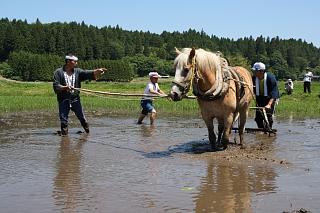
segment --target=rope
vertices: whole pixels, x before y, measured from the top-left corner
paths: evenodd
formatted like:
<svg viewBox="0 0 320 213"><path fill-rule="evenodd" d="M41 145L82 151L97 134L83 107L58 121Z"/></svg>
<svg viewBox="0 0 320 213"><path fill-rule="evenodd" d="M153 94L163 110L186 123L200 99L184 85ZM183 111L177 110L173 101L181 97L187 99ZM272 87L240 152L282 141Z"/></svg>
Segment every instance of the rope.
<svg viewBox="0 0 320 213"><path fill-rule="evenodd" d="M249 84L246 82L242 81L232 78L228 78L228 80L232 80L238 82L247 86L249 86L249 90L255 102L256 102L254 92L253 94L253 90L250 89L251 85L253 89L253 85Z"/></svg>
<svg viewBox="0 0 320 213"><path fill-rule="evenodd" d="M118 100L133 101L137 101L137 99L121 98L116 98L108 96L106 96L99 94L92 93L84 91L82 91L83 93L89 95L101 98L104 98L114 100Z"/></svg>
<svg viewBox="0 0 320 213"><path fill-rule="evenodd" d="M117 96L127 96L144 97L159 97L157 98L164 97L170 97L167 95L160 95L144 94L130 94L118 93L112 92L100 91L90 90L88 89L74 88L76 90L85 92L89 93L93 93L106 95Z"/></svg>
<svg viewBox="0 0 320 213"><path fill-rule="evenodd" d="M112 92L100 91L86 89L78 88L74 88L74 90L77 90L85 93L85 94L98 96L99 97L111 96L134 97L144 97L161 98L167 98L171 96L167 95L145 94L130 94ZM195 99L198 97L192 96L187 96L184 98L189 99ZM121 99L113 98L107 97L111 99L124 100L136 100L134 99ZM100 96L103 95L105 96Z"/></svg>

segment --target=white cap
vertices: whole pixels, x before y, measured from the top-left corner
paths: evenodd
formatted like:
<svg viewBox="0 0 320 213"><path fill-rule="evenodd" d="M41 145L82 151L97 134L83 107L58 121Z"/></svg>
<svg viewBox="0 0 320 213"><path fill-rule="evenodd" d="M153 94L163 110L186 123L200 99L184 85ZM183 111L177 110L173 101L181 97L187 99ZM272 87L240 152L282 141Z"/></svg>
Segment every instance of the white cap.
<svg viewBox="0 0 320 213"><path fill-rule="evenodd" d="M258 71L261 70L265 70L265 64L261 62L257 62L253 65L252 70Z"/></svg>
<svg viewBox="0 0 320 213"><path fill-rule="evenodd" d="M286 80L290 82L293 80L291 79Z"/></svg>
<svg viewBox="0 0 320 213"><path fill-rule="evenodd" d="M72 55L67 55L66 54L65 59L68 60L78 61L78 58L76 56Z"/></svg>
<svg viewBox="0 0 320 213"><path fill-rule="evenodd" d="M150 72L149 75L149 77L160 78L161 76L156 72Z"/></svg>

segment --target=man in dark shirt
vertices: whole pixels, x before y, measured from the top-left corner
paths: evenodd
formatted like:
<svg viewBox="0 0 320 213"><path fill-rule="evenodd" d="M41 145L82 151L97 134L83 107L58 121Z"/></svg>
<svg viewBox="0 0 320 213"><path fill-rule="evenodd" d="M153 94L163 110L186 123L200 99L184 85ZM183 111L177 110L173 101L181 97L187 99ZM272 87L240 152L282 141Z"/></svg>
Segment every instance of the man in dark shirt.
<svg viewBox="0 0 320 213"><path fill-rule="evenodd" d="M269 125L267 127L264 117L263 111L261 108L257 108L255 120L257 124L258 128L268 129L268 128L272 129L273 121L273 116L276 104L280 96L276 79L272 73L266 71L265 64L261 63L262 62L258 62L253 65L252 69L254 73L253 80L254 88L254 92L256 96L256 103L257 107L263 107L265 109Z"/></svg>
<svg viewBox="0 0 320 213"><path fill-rule="evenodd" d="M77 68L77 64L78 58L73 55L66 55L65 58L65 65L62 67L57 69L54 73L53 89L57 95L57 97L59 108L59 114L61 125L61 135L68 135L68 117L70 109L75 113L86 133L89 133L89 126L87 121L84 115L79 95L80 91L73 88L81 88L81 82L85 80L95 80L102 74L107 70L105 68L101 68L93 70L85 70Z"/></svg>

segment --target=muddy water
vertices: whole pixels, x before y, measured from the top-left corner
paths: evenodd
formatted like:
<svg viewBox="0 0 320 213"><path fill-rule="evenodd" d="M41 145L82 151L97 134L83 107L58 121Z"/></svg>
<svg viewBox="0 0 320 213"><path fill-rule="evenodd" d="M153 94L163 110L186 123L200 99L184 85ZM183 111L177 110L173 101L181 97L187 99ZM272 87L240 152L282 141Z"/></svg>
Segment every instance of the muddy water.
<svg viewBox="0 0 320 213"><path fill-rule="evenodd" d="M1 119L0 142L0 212L118 212L216 212L220 213L239 212L277 212L297 210L303 208L320 213L320 123L316 120L295 121L291 120L276 121L275 126L278 130L278 135L270 137L264 134L245 133L247 147L244 151L235 146L231 146L227 151L217 152L209 152L207 131L202 120L197 118L158 118L155 128L149 127L147 119L144 125L135 125L135 118L100 117L90 116L91 130L90 135L76 133L80 130L76 117L71 117L70 136L64 138L54 134L58 129L57 116L40 115L35 122L33 115L17 116L12 115ZM249 119L247 127L255 127L254 123Z"/></svg>

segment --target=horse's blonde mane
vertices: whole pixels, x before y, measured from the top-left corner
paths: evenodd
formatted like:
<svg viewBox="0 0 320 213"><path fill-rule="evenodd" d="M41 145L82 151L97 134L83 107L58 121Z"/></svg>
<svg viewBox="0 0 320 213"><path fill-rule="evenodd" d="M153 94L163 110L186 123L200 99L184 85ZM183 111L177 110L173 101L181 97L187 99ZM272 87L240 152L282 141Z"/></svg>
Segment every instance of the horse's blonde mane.
<svg viewBox="0 0 320 213"><path fill-rule="evenodd" d="M210 71L208 70L214 71L220 68L220 61L219 56L212 52L201 49L196 49L196 62L199 69L200 70L205 70ZM193 49L189 48L185 48L181 50L181 54L178 55L174 62L175 66L182 68L187 62L190 52Z"/></svg>
<svg viewBox="0 0 320 213"><path fill-rule="evenodd" d="M214 71L220 68L220 58L215 53L201 49L197 49L196 52L196 60L199 70L203 70L210 71L208 70Z"/></svg>

